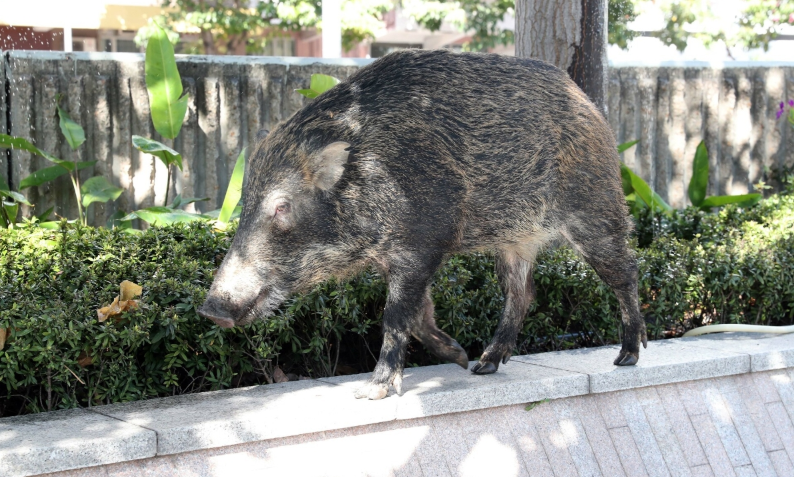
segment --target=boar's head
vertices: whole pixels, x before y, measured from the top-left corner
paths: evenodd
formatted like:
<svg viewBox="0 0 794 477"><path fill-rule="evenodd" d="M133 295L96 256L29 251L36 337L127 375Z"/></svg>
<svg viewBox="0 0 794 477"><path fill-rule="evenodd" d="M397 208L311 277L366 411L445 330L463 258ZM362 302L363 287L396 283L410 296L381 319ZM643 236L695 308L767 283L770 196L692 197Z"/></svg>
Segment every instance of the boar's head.
<svg viewBox="0 0 794 477"><path fill-rule="evenodd" d="M275 131L260 141L251 157L240 223L230 248L215 276L205 302L197 312L223 327L248 324L256 319L268 316L292 293L304 290L349 266L353 262L350 244L356 241L349 235L354 232L340 215L338 188L349 154L349 143L332 139L316 139L300 144L284 129Z"/></svg>

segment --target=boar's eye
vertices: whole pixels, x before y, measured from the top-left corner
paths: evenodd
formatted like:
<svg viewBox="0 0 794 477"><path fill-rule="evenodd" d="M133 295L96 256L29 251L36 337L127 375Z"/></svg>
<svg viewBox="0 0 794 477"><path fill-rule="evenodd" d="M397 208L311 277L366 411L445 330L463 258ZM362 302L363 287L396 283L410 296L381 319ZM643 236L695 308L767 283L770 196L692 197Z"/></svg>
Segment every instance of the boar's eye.
<svg viewBox="0 0 794 477"><path fill-rule="evenodd" d="M290 204L285 202L282 202L275 205L274 217L284 216L286 214L290 212Z"/></svg>

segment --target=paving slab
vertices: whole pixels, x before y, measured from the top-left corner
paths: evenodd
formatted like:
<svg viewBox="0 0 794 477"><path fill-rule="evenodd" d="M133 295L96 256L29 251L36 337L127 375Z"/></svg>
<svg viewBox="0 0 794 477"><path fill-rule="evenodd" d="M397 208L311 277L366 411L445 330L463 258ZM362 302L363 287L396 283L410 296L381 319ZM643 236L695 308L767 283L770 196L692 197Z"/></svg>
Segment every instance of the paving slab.
<svg viewBox="0 0 794 477"><path fill-rule="evenodd" d="M794 366L794 333L787 334L731 333L717 333L688 338L679 338L680 342L690 346L695 346L707 348L729 350L733 352L749 354L751 361L751 371L756 372L786 368Z"/></svg>
<svg viewBox="0 0 794 477"><path fill-rule="evenodd" d="M50 472L75 469L153 457L156 452L156 436L153 431L82 409L75 409L0 419L0 477L21 477Z"/></svg>
<svg viewBox="0 0 794 477"><path fill-rule="evenodd" d="M501 365L498 372L490 375L476 375L453 364L449 364L405 369L402 386L403 395L396 398L389 396L383 400L397 402L397 419L407 419L488 408L582 395L588 393L588 378L585 374L539 366L511 362L506 365ZM371 374L365 374L319 379L323 382L347 388L351 393L364 384ZM472 361L469 368L477 362Z"/></svg>
<svg viewBox="0 0 794 477"><path fill-rule="evenodd" d="M620 345L562 351L514 357L513 359L519 362L581 373L589 375L590 393L600 393L648 386L746 373L750 371L750 355L717 349L685 345L678 340L664 340L662 341L649 341L647 349L641 350L640 359L637 365L620 367L612 364L620 349Z"/></svg>
<svg viewBox="0 0 794 477"><path fill-rule="evenodd" d="M315 380L308 380L204 393L92 408L96 412L157 431L157 455L164 455L331 430L395 420L397 404L395 400L386 399L378 401L357 400L345 389Z"/></svg>

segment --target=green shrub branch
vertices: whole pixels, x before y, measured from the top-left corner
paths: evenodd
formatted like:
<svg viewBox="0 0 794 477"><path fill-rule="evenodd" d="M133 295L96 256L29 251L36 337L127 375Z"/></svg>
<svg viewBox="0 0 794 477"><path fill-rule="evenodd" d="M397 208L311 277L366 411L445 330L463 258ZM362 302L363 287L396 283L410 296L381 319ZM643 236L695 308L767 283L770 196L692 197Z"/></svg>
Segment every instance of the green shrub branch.
<svg viewBox="0 0 794 477"><path fill-rule="evenodd" d="M371 370L380 346L380 321L386 297L386 284L371 270L343 282L332 280L289 301L273 318L239 329L224 330L195 314L234 235L234 227L219 232L203 221L151 228L140 234L63 223L58 231L31 226L0 231L0 328L11 330L0 356L0 416L128 401L272 382L275 366L295 375L314 377ZM731 205L712 215L693 208L664 214L640 214L634 241L640 268L640 297L651 340L680 335L686 329L711 323L742 323L786 325L794 322L794 195L776 195L747 210ZM541 253L534 274L538 294L524 324L516 354L619 342L619 312L615 296L568 247ZM503 303L490 254L453 256L437 274L432 288L438 324L465 347L471 359L477 357L494 333ZM99 324L95 310L112 302L123 279L144 286L139 308ZM415 342L408 351L410 366L437 362Z"/></svg>

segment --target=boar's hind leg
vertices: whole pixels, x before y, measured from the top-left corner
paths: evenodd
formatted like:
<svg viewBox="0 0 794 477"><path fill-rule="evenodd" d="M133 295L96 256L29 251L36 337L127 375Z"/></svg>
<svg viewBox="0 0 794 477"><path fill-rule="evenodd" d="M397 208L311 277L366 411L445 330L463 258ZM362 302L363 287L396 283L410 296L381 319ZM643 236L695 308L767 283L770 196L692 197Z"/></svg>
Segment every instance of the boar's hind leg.
<svg viewBox="0 0 794 477"><path fill-rule="evenodd" d="M431 297L429 286L424 294L423 307L417 322L414 326L414 336L431 352L436 356L448 362L453 362L459 365L465 369L468 369L468 358L465 351L458 342L442 331L437 326L434 317L434 308Z"/></svg>
<svg viewBox="0 0 794 477"><path fill-rule="evenodd" d="M424 298L436 267L440 263L440 259L434 262L432 267L425 262L415 257L401 257L402 267L390 267L389 276L389 289L383 317L383 342L378 362L368 383L356 391L355 398L381 399L386 396L391 385L399 395L401 391L402 374L406 351L411 332L425 310Z"/></svg>
<svg viewBox="0 0 794 477"><path fill-rule="evenodd" d="M527 311L534 297L534 285L532 273L532 263L524 259L514 252L500 251L496 257L496 264L497 274L506 299L503 313L492 341L488 346L477 364L473 366L472 372L476 374L490 374L496 372L500 363L506 364L510 357ZM525 257L530 260L534 260L534 253L532 257Z"/></svg>
<svg viewBox="0 0 794 477"><path fill-rule="evenodd" d="M573 231L569 239L593 268L601 279L615 292L621 309L623 329L622 347L618 356L614 361L614 365L627 366L637 364L639 357L639 345L647 346L646 326L639 309L638 288L638 269L635 257L626 244L625 234L621 232L610 233L595 225L590 233L586 232L577 233Z"/></svg>

